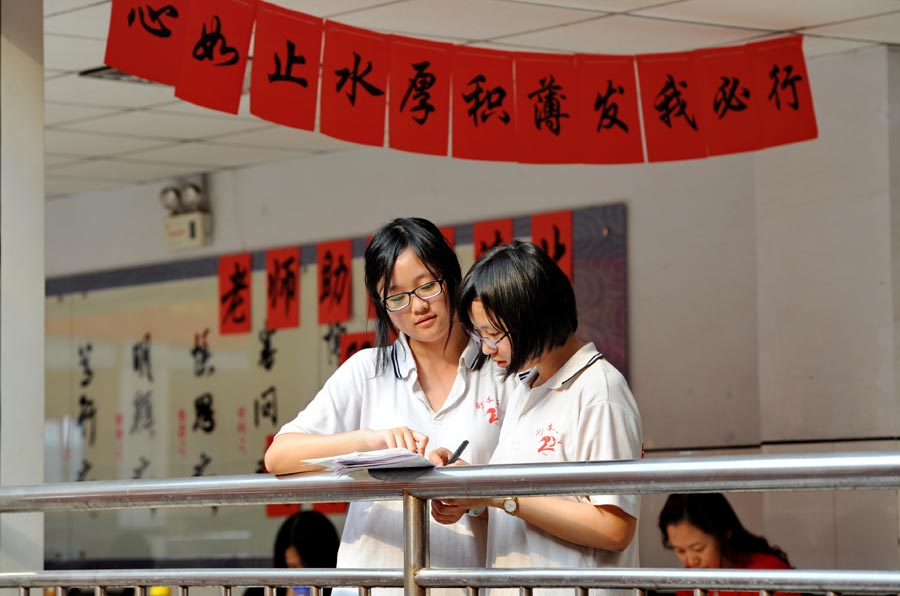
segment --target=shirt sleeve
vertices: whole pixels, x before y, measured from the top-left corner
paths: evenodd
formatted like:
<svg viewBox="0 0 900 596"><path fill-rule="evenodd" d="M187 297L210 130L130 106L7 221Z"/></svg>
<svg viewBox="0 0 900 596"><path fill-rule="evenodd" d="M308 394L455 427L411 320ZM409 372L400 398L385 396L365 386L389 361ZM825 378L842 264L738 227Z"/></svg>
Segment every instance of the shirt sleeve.
<svg viewBox="0 0 900 596"><path fill-rule="evenodd" d="M367 385L375 376L375 367L376 349L367 349L356 353L335 371L308 405L291 421L282 426L278 433L334 434L358 430L360 425L362 407Z"/></svg>

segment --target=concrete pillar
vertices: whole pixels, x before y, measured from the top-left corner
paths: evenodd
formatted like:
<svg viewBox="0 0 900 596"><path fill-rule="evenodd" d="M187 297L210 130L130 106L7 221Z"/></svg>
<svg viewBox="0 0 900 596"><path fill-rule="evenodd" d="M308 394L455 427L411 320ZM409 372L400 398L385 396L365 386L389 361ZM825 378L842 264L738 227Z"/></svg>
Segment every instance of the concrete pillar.
<svg viewBox="0 0 900 596"><path fill-rule="evenodd" d="M0 486L30 485L43 483L44 369L44 203L43 88L43 13L41 0L0 0L0 24L2 31L0 42L0 210ZM0 573L43 569L43 514L1 514L0 519Z"/></svg>

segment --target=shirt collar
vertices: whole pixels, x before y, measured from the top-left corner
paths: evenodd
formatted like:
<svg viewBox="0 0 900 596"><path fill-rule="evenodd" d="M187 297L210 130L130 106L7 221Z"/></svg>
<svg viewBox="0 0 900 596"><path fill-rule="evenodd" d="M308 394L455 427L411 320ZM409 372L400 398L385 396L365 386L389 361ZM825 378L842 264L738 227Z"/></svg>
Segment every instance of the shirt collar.
<svg viewBox="0 0 900 596"><path fill-rule="evenodd" d="M542 387L549 389L561 389L571 382L585 370L598 361L604 358L602 354L598 352L594 344L590 342L583 346L574 354L567 361ZM534 380L529 378L525 382L530 382Z"/></svg>
<svg viewBox="0 0 900 596"><path fill-rule="evenodd" d="M408 339L405 334L401 333L391 348L391 361L395 376L398 378L408 378L412 371L415 370L416 364L408 343ZM474 340L470 340L467 344L460 357L460 368L469 369L474 369L478 361L478 358L481 353L480 344Z"/></svg>

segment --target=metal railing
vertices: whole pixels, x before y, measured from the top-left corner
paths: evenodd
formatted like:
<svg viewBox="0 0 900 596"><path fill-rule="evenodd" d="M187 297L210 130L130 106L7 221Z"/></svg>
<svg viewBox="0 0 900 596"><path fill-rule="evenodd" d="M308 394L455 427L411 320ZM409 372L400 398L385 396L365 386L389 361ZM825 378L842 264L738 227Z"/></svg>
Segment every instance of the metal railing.
<svg viewBox="0 0 900 596"><path fill-rule="evenodd" d="M103 481L0 488L0 513L167 507L240 505L295 502L404 500L404 565L402 569L306 569L66 571L0 574L0 588L18 587L24 595L32 588L94 587L98 596L108 588L137 587L140 596L152 585L176 586L181 596L194 586L219 586L225 596L236 586L267 586L267 596L271 596L273 587L312 586L312 596L318 596L322 587L358 586L364 596L374 587L404 587L407 596L422 596L429 588L462 587L472 596L478 588L517 587L527 596L536 587L573 588L576 595L583 596L588 588L630 588L639 596L646 590L672 591L677 589L810 592L875 594L900 593L899 571L611 569L440 569L428 567L428 502L429 498L735 491L900 489L900 452L819 455L681 458L628 461L457 467L423 470L387 470L358 473L348 479L321 475L301 475L281 478L265 475L130 481Z"/></svg>

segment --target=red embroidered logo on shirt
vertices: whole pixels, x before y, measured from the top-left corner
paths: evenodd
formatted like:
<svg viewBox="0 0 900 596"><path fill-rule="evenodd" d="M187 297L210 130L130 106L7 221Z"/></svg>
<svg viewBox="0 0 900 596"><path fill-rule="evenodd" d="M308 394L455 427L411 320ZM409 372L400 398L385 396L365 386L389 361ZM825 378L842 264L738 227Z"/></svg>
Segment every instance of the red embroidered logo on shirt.
<svg viewBox="0 0 900 596"><path fill-rule="evenodd" d="M492 397L488 396L485 400L476 403L475 407L486 417L489 424L499 425L499 420L497 406L497 402Z"/></svg>
<svg viewBox="0 0 900 596"><path fill-rule="evenodd" d="M559 437L559 433L552 423L545 427L541 427L536 430L536 435L538 438L537 453L547 456L555 452L558 445L562 445L562 442Z"/></svg>

